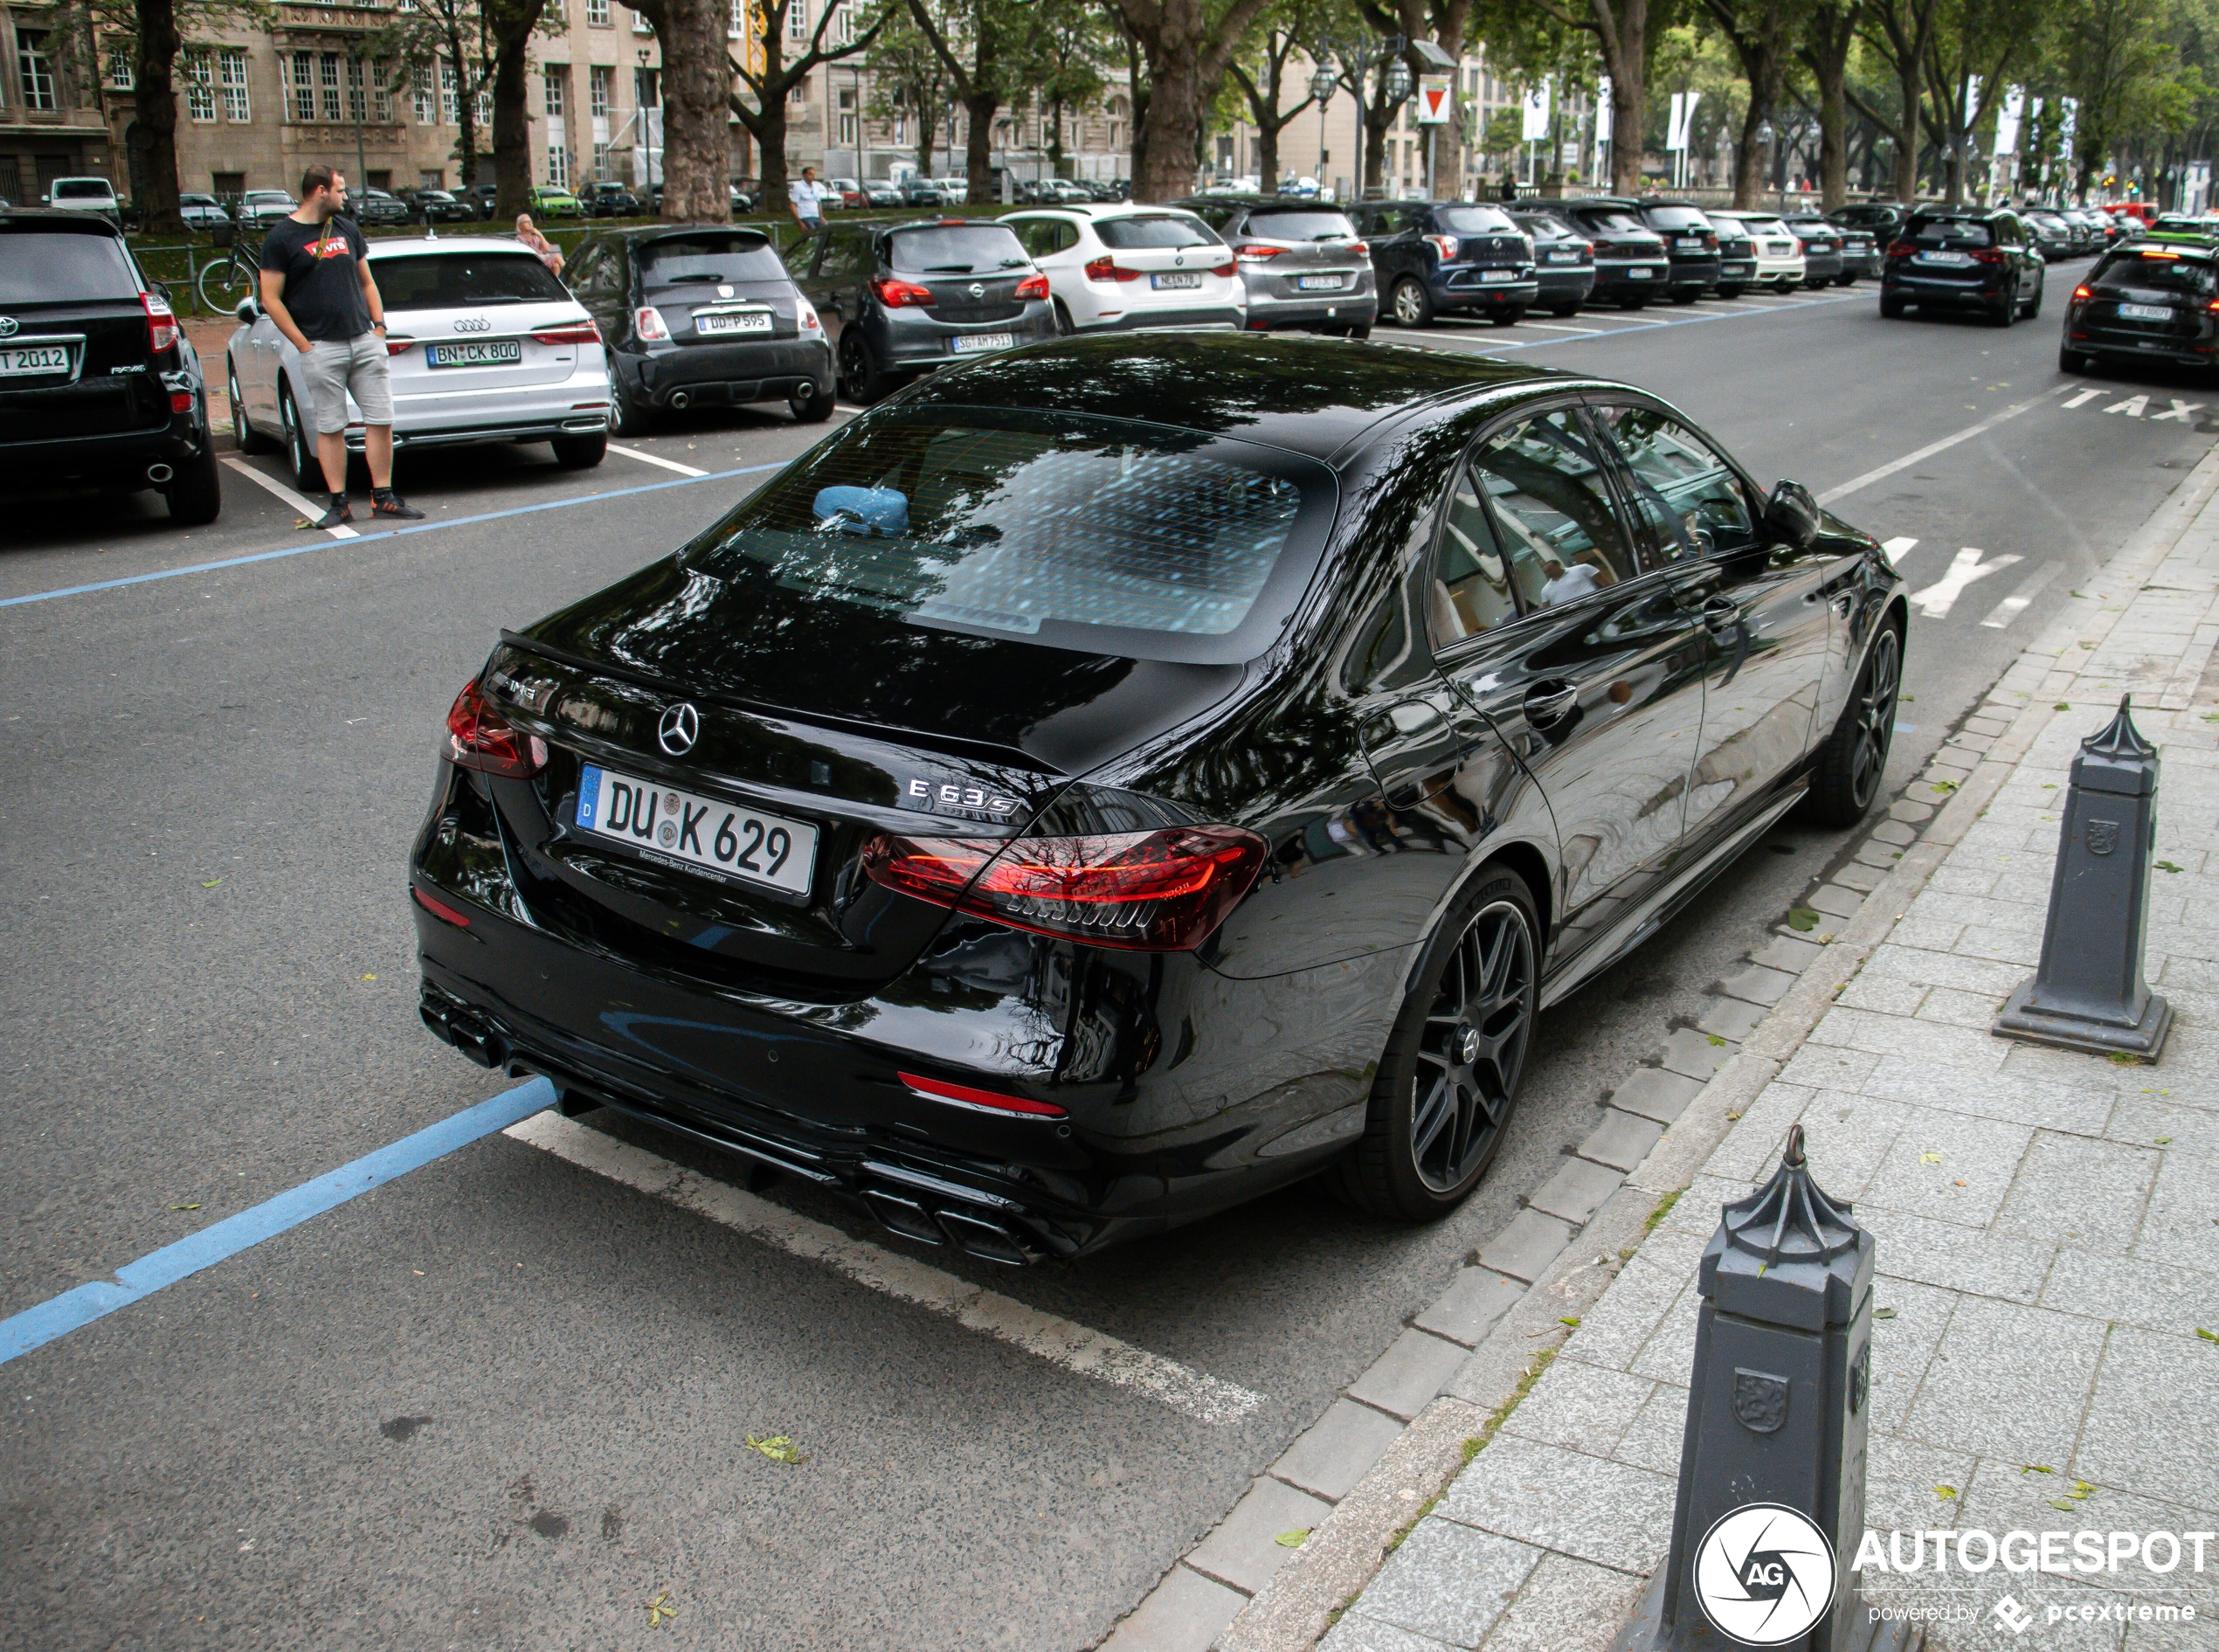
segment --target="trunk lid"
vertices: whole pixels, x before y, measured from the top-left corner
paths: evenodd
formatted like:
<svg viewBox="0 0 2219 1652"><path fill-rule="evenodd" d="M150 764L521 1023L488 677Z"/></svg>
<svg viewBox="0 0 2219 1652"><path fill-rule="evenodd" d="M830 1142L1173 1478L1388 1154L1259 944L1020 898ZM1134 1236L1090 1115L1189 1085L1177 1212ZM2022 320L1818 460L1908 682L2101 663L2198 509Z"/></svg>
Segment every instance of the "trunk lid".
<svg viewBox="0 0 2219 1652"><path fill-rule="evenodd" d="M674 342L681 348L767 339L796 339L800 334L795 288L786 280L731 282L689 283L650 287L646 301L660 311ZM750 318L768 317L767 331L761 321Z"/></svg>

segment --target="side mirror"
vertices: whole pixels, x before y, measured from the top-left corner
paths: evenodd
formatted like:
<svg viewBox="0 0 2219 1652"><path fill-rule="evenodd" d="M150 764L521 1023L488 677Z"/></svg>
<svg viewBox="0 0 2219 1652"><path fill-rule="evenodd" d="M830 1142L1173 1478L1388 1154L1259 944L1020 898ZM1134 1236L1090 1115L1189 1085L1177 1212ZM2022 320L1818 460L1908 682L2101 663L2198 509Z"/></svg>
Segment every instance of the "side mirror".
<svg viewBox="0 0 2219 1652"><path fill-rule="evenodd" d="M1773 489L1765 513L1766 528L1776 540L1801 549L1808 549L1817 537L1822 521L1820 507L1805 485L1792 480L1781 480Z"/></svg>
<svg viewBox="0 0 2219 1652"><path fill-rule="evenodd" d="M260 317L263 312L256 299L251 295L239 301L235 311L238 320L243 324L251 325Z"/></svg>

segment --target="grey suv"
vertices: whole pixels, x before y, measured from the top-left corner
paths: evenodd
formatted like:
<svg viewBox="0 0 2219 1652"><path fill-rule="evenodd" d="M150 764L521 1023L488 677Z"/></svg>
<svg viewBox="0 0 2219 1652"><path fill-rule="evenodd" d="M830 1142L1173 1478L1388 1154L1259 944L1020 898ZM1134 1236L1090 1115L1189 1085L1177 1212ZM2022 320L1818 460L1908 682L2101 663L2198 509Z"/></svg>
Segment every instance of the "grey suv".
<svg viewBox="0 0 2219 1652"><path fill-rule="evenodd" d="M1048 283L1006 224L934 218L901 224L840 222L805 237L785 252L786 266L803 293L814 304L834 349L841 392L859 404L875 401L917 374L957 361L1053 338L1056 333Z"/></svg>
<svg viewBox="0 0 2219 1652"><path fill-rule="evenodd" d="M1377 289L1369 252L1347 215L1337 208L1297 197L1206 196L1175 203L1213 227L1234 250L1248 301L1246 326L1252 330L1298 328L1338 336L1367 337L1377 317Z"/></svg>

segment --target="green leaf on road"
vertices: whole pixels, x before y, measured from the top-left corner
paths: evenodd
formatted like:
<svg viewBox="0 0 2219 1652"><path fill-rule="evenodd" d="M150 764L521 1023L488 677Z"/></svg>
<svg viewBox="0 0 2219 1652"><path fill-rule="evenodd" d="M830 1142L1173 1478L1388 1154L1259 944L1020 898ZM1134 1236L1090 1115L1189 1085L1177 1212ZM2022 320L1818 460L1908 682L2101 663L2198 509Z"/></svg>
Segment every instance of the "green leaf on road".
<svg viewBox="0 0 2219 1652"><path fill-rule="evenodd" d="M2055 711L2067 711L2072 709L2069 702L2060 702L2052 706Z"/></svg>
<svg viewBox="0 0 2219 1652"><path fill-rule="evenodd" d="M808 1460L794 1446L788 1435L759 1438L749 1433L745 1437L746 1445L771 1461L789 1464L798 1464Z"/></svg>
<svg viewBox="0 0 2219 1652"><path fill-rule="evenodd" d="M1288 1531L1276 1535L1274 1540L1277 1545L1291 1549L1300 1547L1310 1533L1311 1529L1304 1528Z"/></svg>
<svg viewBox="0 0 2219 1652"><path fill-rule="evenodd" d="M1576 1329L1581 1323L1580 1317L1574 1316L1559 1317L1559 1323Z"/></svg>
<svg viewBox="0 0 2219 1652"><path fill-rule="evenodd" d="M1711 1046L1717 1047L1725 1047L1728 1041L1723 1038L1714 1034L1705 1034Z"/></svg>
<svg viewBox="0 0 2219 1652"><path fill-rule="evenodd" d="M1931 784L1931 789L1945 794L1953 792L1958 789L1958 783L1948 781L1937 781Z"/></svg>
<svg viewBox="0 0 2219 1652"><path fill-rule="evenodd" d="M2069 1513L2075 1510L2076 1506L2073 1503L2062 1499L2050 1499L2050 1506Z"/></svg>
<svg viewBox="0 0 2219 1652"><path fill-rule="evenodd" d="M1937 1152L1923 1151L1919 1156L1919 1163L1929 1165L1938 1165L1942 1163L1942 1155Z"/></svg>
<svg viewBox="0 0 2219 1652"><path fill-rule="evenodd" d="M197 1211L203 1207L199 1204L174 1205L169 1207L172 1212L190 1211Z"/></svg>
<svg viewBox="0 0 2219 1652"><path fill-rule="evenodd" d="M211 889L219 886L224 880L219 878L215 880L203 881L200 886L204 889Z"/></svg>
<svg viewBox="0 0 2219 1652"><path fill-rule="evenodd" d="M674 1620L677 1614L676 1609L669 1604L669 1591L664 1591L646 1604L648 1618L648 1625L651 1628L659 1628L664 1620Z"/></svg>
<svg viewBox="0 0 2219 1652"><path fill-rule="evenodd" d="M1790 928L1800 932L1811 930L1821 920L1821 915L1814 909L1798 907L1790 909L1787 915L1787 921Z"/></svg>

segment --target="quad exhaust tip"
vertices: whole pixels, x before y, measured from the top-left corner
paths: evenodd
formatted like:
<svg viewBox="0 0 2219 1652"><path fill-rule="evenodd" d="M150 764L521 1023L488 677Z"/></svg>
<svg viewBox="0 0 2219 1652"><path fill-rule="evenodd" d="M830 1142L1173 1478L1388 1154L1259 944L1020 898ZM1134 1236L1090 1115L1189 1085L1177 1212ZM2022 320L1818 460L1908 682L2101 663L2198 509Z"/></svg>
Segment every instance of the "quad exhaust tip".
<svg viewBox="0 0 2219 1652"><path fill-rule="evenodd" d="M1045 1253L1028 1235L993 1217L940 1204L930 1206L918 1199L876 1187L866 1187L861 1195L870 1210L889 1230L918 1242L934 1246L951 1243L972 1257L1020 1268L1041 1260Z"/></svg>

